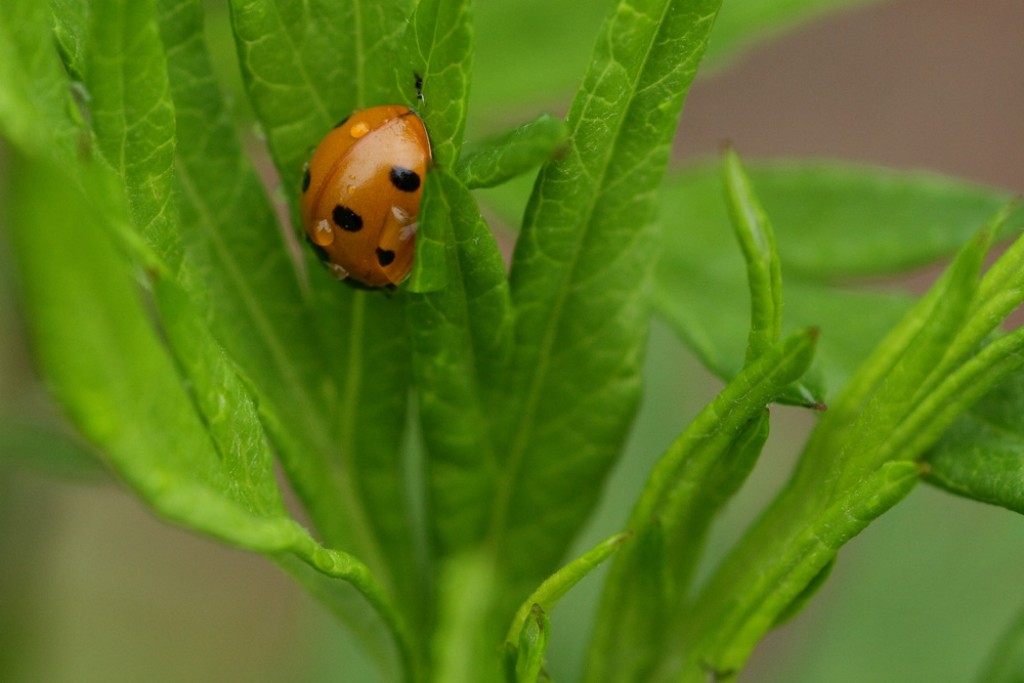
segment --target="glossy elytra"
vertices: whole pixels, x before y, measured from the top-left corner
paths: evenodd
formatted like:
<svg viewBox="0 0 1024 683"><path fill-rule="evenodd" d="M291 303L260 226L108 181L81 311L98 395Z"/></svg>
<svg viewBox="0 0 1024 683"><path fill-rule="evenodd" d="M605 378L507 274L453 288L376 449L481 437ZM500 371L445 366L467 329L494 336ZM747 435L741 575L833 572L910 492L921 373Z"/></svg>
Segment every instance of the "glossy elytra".
<svg viewBox="0 0 1024 683"><path fill-rule="evenodd" d="M320 257L342 278L349 278L368 287L379 287L398 284L408 275L413 261L417 221L424 177L431 159L429 140L422 120L404 105L385 105L355 112L327 134L316 149L302 178L301 219L308 238Z"/></svg>

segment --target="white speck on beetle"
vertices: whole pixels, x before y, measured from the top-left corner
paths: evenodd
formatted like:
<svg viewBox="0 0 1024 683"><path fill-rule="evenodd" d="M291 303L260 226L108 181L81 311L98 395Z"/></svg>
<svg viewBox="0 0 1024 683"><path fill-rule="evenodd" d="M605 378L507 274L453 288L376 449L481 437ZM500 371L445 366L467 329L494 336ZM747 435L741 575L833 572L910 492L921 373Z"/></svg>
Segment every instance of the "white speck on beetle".
<svg viewBox="0 0 1024 683"><path fill-rule="evenodd" d="M409 223L412 219L408 212L397 206L392 206L391 210L393 215L398 221L400 223L404 225Z"/></svg>
<svg viewBox="0 0 1024 683"><path fill-rule="evenodd" d="M404 226L400 230L399 237L400 241L405 241L409 239L415 235L417 231L418 227L418 221Z"/></svg>

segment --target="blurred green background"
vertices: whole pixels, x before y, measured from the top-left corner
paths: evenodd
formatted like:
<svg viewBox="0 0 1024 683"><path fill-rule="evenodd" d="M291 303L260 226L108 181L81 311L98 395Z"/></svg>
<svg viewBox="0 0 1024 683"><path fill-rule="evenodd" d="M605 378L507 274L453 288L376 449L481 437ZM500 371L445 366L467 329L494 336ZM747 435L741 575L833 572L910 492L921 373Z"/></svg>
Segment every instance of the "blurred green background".
<svg viewBox="0 0 1024 683"><path fill-rule="evenodd" d="M26 439L0 428L0 681L87 682L148 681L363 681L374 680L342 629L280 572L260 557L234 551L161 523L98 469L81 465L64 438L48 437L61 423L33 374L12 290L10 256L0 252L0 420L31 421L42 429ZM727 138L745 155L830 156L903 168L924 167L1017 191L1024 191L1024 41L1024 2L908 0L866 7L815 22L755 48L697 82L688 99L677 142L679 161L714 153ZM764 641L741 681L861 682L900 683L973 680L995 638L1024 605L1024 520L1009 512L988 508L922 487L843 550L834 573L808 610ZM618 529L652 462L719 385L658 325L650 341L648 394L626 456L610 481L604 504L578 543L578 551ZM564 112L568 97L528 102L529 84L503 81L504 63L528 42L537 24L566 21L573 4L515 0L536 10L518 13L521 23L509 22L496 3L477 3L479 46L470 137L527 119L542 110ZM731 540L784 479L812 421L809 414L775 407L772 438L751 481L731 507L712 538L712 558ZM554 611L549 669L558 682L575 680L600 581L591 576ZM211 3L210 36L226 83L234 83L236 103L245 115L223 3ZM601 12L579 15L571 32L584 51L565 55L582 73ZM551 53L527 50L528 68L542 82Z"/></svg>

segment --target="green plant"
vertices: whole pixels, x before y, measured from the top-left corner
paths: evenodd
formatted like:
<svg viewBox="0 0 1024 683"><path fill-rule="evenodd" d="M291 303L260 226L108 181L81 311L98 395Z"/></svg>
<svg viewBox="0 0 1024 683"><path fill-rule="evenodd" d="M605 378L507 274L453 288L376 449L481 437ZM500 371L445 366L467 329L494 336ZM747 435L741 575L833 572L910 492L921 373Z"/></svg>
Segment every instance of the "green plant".
<svg viewBox="0 0 1024 683"><path fill-rule="evenodd" d="M935 177L827 164L765 165L747 175L736 155L663 178L676 122L720 8L715 0L622 0L610 8L566 122L546 116L463 151L473 42L470 4L459 0L360 2L231 0L232 22L245 85L293 218L303 159L325 130L355 107L401 101L422 111L437 163L427 176L414 273L396 293L338 286L307 254L295 259L239 137L202 39L203 7L193 0L7 0L0 16L0 125L9 143L10 225L21 291L41 368L72 420L124 482L165 518L239 547L266 554L365 638L389 680L541 681L552 607L579 579L611 556L585 677L588 681L729 680L769 629L797 612L825 579L840 547L925 479L970 497L1024 511L1019 415L1023 333L998 328L1024 296L1024 243L1016 242L983 274L991 241L1020 224L1004 192ZM640 398L641 366L652 307L727 385L660 459L627 521L626 530L558 570L625 441ZM692 580L710 524L753 467L769 430L767 406L778 401L822 411L791 481L703 584ZM508 273L472 193L540 166ZM894 272L950 254L963 244L947 271L919 301L839 287L836 278ZM741 14L718 24L720 51L761 27L828 3L807 2L766 17ZM314 525L315 535L290 518L272 471L275 454ZM899 216L900 229L920 238L893 243L879 216ZM409 455L410 412L423 455Z"/></svg>

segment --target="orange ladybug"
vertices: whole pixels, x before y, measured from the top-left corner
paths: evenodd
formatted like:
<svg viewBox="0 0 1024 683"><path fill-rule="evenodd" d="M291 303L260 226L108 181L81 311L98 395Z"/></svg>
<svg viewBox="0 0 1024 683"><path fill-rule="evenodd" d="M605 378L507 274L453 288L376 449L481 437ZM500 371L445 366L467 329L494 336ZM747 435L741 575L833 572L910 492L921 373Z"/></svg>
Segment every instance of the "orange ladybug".
<svg viewBox="0 0 1024 683"><path fill-rule="evenodd" d="M408 275L412 265L423 180L432 156L429 139L422 120L406 106L385 105L354 112L325 136L316 149L305 170L302 181L301 220L308 239L322 260L330 266L341 279L349 278L370 288L398 284Z"/></svg>

